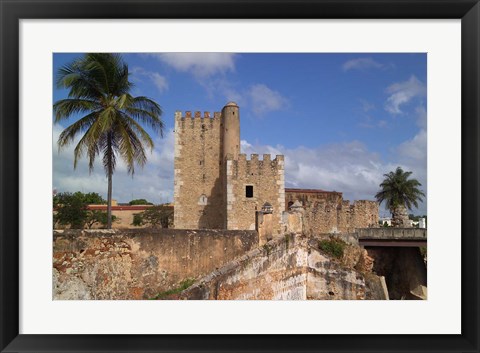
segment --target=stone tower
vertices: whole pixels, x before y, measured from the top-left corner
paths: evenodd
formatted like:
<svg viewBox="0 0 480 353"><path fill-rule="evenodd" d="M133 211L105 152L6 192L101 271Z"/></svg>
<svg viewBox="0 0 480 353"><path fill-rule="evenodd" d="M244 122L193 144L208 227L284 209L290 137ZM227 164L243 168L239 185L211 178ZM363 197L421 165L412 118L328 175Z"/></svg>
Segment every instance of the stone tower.
<svg viewBox="0 0 480 353"><path fill-rule="evenodd" d="M239 108L235 102L229 102L222 110L222 125L223 147L223 159L226 159L227 155L231 155L233 159L237 159L240 152L240 123Z"/></svg>
<svg viewBox="0 0 480 353"><path fill-rule="evenodd" d="M274 211L273 216L280 233L282 212L285 208L284 177L284 156L278 156L272 161L270 155L263 155L263 160L259 160L257 155L252 155L250 160L246 160L246 155L240 153L240 114L238 104L231 102L223 107L221 113L214 113L212 118L209 112L202 113L186 111L183 117L181 112L175 112L174 204L174 228L187 229L255 229L255 211L260 210L265 203L272 204Z"/></svg>

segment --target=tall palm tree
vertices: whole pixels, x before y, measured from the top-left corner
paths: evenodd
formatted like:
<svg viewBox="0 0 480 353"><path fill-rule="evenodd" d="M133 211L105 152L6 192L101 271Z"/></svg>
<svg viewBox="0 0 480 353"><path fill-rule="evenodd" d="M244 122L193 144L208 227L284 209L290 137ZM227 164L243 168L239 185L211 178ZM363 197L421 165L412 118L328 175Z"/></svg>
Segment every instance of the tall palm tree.
<svg viewBox="0 0 480 353"><path fill-rule="evenodd" d="M60 135L58 141L59 151L73 142L78 135L82 135L74 150L74 169L80 159L85 153L89 160L89 169L92 173L95 159L98 155L102 155L102 162L108 181L107 216L108 221L107 228L111 229L112 176L115 170L117 156L124 160L127 166L129 174L133 175L135 164L143 167L147 159L145 151L145 146L152 150L154 146L153 140L141 125L147 125L155 132L159 132L162 137L164 125L160 117L162 113L160 106L152 100L144 96L134 97L129 93L133 85L128 79L129 73L128 67L119 54L99 53L89 53L60 68L57 75L57 87L70 89L68 99L59 100L53 106L56 123L76 115L82 115L79 119L69 126Z"/></svg>
<svg viewBox="0 0 480 353"><path fill-rule="evenodd" d="M400 218L402 213L405 213L406 208L411 209L413 206L418 207L418 201L423 201L422 196L425 197L425 194L418 187L422 185L417 179L408 179L412 173L411 171L404 172L401 167L397 167L396 170L384 175L385 178L380 185L381 189L375 196L379 203L385 201L387 207L392 214L392 223L395 225L401 224Z"/></svg>

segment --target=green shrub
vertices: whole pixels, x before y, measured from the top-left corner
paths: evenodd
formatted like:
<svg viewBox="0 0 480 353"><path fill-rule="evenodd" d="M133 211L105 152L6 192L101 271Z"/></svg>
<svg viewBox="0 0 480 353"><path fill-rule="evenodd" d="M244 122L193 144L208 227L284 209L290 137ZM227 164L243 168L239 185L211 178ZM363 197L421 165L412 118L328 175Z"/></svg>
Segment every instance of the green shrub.
<svg viewBox="0 0 480 353"><path fill-rule="evenodd" d="M192 278L188 278L184 280L183 280L178 287L159 293L154 297L150 299L155 300L164 299L172 295L181 293L183 291L191 286L195 281L196 280Z"/></svg>
<svg viewBox="0 0 480 353"><path fill-rule="evenodd" d="M343 256L346 243L341 240L331 237L333 238L331 238L327 240L321 240L319 243L319 249L332 256L336 258L342 258Z"/></svg>

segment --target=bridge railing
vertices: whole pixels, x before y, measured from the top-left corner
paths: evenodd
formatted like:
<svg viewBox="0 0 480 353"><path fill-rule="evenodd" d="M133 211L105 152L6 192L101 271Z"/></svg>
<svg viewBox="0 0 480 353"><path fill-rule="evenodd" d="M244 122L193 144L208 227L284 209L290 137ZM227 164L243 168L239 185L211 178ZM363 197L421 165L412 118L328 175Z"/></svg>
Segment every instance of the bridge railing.
<svg viewBox="0 0 480 353"><path fill-rule="evenodd" d="M395 228L364 228L356 229L359 239L412 239L427 240L427 229L419 228Z"/></svg>

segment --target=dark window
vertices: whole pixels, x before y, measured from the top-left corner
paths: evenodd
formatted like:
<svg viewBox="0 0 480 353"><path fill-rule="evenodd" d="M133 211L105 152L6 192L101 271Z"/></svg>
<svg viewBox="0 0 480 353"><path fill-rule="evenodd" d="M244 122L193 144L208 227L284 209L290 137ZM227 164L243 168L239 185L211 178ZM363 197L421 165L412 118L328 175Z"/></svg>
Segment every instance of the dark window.
<svg viewBox="0 0 480 353"><path fill-rule="evenodd" d="M246 188L246 192L245 196L248 198L252 198L253 196L253 186L251 185L247 185Z"/></svg>

